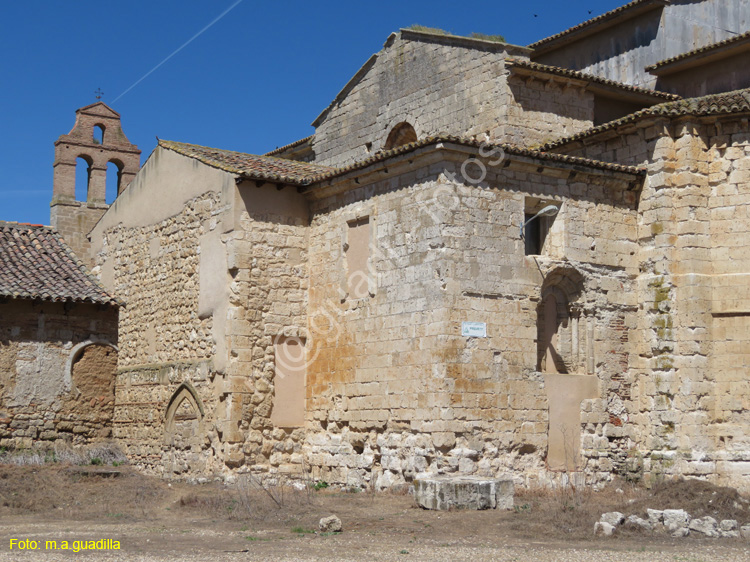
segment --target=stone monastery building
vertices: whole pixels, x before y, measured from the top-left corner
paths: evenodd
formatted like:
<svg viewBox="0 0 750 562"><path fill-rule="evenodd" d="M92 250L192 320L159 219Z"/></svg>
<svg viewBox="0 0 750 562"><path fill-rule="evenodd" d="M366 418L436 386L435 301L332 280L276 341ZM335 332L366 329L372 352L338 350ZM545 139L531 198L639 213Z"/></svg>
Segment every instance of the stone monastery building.
<svg viewBox="0 0 750 562"><path fill-rule="evenodd" d="M172 478L262 472L300 478L305 471L331 483L382 489L409 482L419 473L510 474L521 484L548 483L571 473L581 482L599 484L618 474L640 479L682 474L750 490L750 35L750 0L638 0L527 47L407 28L392 34L314 121L314 135L260 156L161 139L139 171L139 150L125 139L118 114L101 102L78 110L75 129L57 141L52 224L106 290L103 302L63 307L38 291L25 297L0 278L2 309L29 315L55 305L75 323L87 314L102 315L55 339L55 357L68 358L56 387L47 387L51 407L43 414L31 412L20 365L33 360L40 377L50 346L36 331L6 328L0 341L0 446L62 438L79 442L111 434L136 465ZM66 418L74 387L86 387L88 369L70 384L86 345L104 341L117 348L117 362L110 418L94 429ZM73 163L86 156L90 167L89 201L75 202ZM115 162L121 170L120 194L109 208L102 199L106 162ZM116 335L106 330L106 316L119 310ZM101 145L91 142L95 125L105 130Z"/></svg>

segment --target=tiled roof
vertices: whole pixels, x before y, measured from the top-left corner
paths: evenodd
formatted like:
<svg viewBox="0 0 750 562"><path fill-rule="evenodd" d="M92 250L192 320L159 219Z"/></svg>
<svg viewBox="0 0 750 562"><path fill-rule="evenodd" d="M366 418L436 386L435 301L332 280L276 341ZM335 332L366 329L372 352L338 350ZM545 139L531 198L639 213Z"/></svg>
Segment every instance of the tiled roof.
<svg viewBox="0 0 750 562"><path fill-rule="evenodd" d="M647 66L645 69L649 72L660 69L671 64L701 55L708 55L714 51L718 51L750 39L750 32L746 32L719 42L702 47L659 62L653 65Z"/></svg>
<svg viewBox="0 0 750 562"><path fill-rule="evenodd" d="M542 150L549 150L614 129L622 125L635 122L646 118L661 117L702 116L718 115L740 113L750 113L750 89L743 89L735 91L682 100L656 105L636 112L624 117L596 127L572 136L543 145Z"/></svg>
<svg viewBox="0 0 750 562"><path fill-rule="evenodd" d="M49 227L0 221L0 296L13 298L36 299L58 302L84 302L120 306L119 301L107 293L104 289L88 272L56 231Z"/></svg>
<svg viewBox="0 0 750 562"><path fill-rule="evenodd" d="M505 64L513 68L521 68L533 71L582 80L615 88L625 91L652 97L668 100L678 100L682 98L678 95L672 94L625 84L578 71L517 59L508 59Z"/></svg>
<svg viewBox="0 0 750 562"><path fill-rule="evenodd" d="M305 185L307 178L331 171L330 167L269 156L262 156L230 151L171 141L159 140L159 146L172 150L178 153L198 160L209 166L240 175L246 178L281 182L292 185Z"/></svg>
<svg viewBox="0 0 750 562"><path fill-rule="evenodd" d="M610 163L595 160L528 149L501 143L494 144L469 138L450 135L439 135L421 139L415 142L400 146L390 150L378 152L369 157L344 167L336 168L277 158L240 153L169 141L159 141L160 145L202 162L210 166L238 175L238 179L254 179L279 182L299 186L307 186L343 175L418 149L443 143L451 143L473 148L500 149L506 154L526 157L542 162L558 163L582 166L595 169L639 175L645 174L645 170L637 167Z"/></svg>
<svg viewBox="0 0 750 562"><path fill-rule="evenodd" d="M542 162L558 163L580 166L614 172L619 172L636 175L645 175L646 171L640 167L609 163L596 160L528 149L501 143L489 143L469 138L450 135L440 135L421 139L415 142L400 146L390 150L376 153L370 157L352 164L309 179L310 184L332 179L350 172L365 168L373 164L422 148L443 143L450 143L473 148L483 148L485 153L492 154L493 149L502 150L505 154L525 157Z"/></svg>
<svg viewBox="0 0 750 562"><path fill-rule="evenodd" d="M309 136L294 142L275 149L264 154L264 156L273 156L282 153L310 142L313 138L313 134Z"/></svg>
<svg viewBox="0 0 750 562"><path fill-rule="evenodd" d="M572 27L564 31L528 45L532 49L538 49L549 44L557 41L565 37L582 31L627 14L629 12L636 12L640 11L644 8L662 6L670 2L668 0L635 0L624 5Z"/></svg>

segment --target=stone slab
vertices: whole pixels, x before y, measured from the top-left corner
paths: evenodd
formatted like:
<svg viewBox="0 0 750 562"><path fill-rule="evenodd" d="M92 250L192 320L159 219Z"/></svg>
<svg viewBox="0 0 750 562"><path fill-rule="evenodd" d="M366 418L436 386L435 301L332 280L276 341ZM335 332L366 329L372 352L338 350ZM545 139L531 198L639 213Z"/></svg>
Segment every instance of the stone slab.
<svg viewBox="0 0 750 562"><path fill-rule="evenodd" d="M414 482L414 494L416 502L420 507L433 510L466 509L478 510L491 509L512 509L514 500L514 485L512 479L500 479L463 475L419 476Z"/></svg>

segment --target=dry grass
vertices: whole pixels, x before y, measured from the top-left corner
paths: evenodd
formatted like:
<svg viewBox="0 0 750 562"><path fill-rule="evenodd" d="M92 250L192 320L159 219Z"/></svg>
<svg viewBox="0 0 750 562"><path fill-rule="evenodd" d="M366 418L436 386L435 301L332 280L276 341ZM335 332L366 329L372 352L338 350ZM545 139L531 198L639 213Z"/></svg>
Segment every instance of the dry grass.
<svg viewBox="0 0 750 562"><path fill-rule="evenodd" d="M98 467L83 468L59 463L53 465L37 466L0 465L0 511L12 515L29 514L43 514L53 517L72 517L85 519L109 517L120 518L134 518L147 517L164 498L168 490L168 485L161 481L143 477L132 469L126 467L102 469Z"/></svg>
<svg viewBox="0 0 750 562"><path fill-rule="evenodd" d="M303 490L296 489L287 481L266 475L246 475L239 476L234 484L223 486L212 484L183 495L179 501L179 506L184 509L195 510L205 513L209 513L213 516L233 520L252 519L263 519L272 514L291 512L308 505L314 505L315 491L313 486L308 484Z"/></svg>
<svg viewBox="0 0 750 562"><path fill-rule="evenodd" d="M619 481L597 492L589 488L562 486L556 489L517 489L514 511L462 512L434 512L417 508L413 498L397 493L352 493L331 488L315 491L313 483L300 490L271 475L243 475L232 486L214 482L197 485L180 482L168 483L158 478L141 474L129 467L78 466L56 463L36 466L0 465L0 517L33 515L40 518L83 520L98 519L114 523L144 520L166 525L202 521L246 526L286 536L293 527L314 528L321 517L335 513L352 529L365 533L384 533L389 536L420 538L433 541L435 536L472 537L482 529L492 529L492 537L510 536L520 540L575 542L581 544L595 540L592 529L602 513L613 511L645 517L647 509L683 508L694 517L710 515L718 519L736 519L741 525L750 523L750 502L735 491L694 480L664 482L650 489ZM626 540L642 530L624 528L612 540ZM650 533L637 536L636 540L660 541L668 538Z"/></svg>
<svg viewBox="0 0 750 562"><path fill-rule="evenodd" d="M510 525L520 536L537 537L542 531L547 537L560 539L583 539L591 537L594 524L604 512L618 511L627 516L635 514L646 519L646 509L683 509L695 517L710 515L718 520L735 519L741 524L750 523L750 502L733 489L720 487L701 481L691 479L666 481L650 489L622 481L613 483L600 491L594 491L590 488L578 489L571 486L565 486L555 489L542 488L516 491L514 515ZM644 532L639 528L634 526L623 529L627 535Z"/></svg>
<svg viewBox="0 0 750 562"><path fill-rule="evenodd" d="M7 464L19 466L38 466L57 463L75 465L118 465L127 463L127 458L115 443L108 442L82 447L75 447L62 442L56 442L53 446L46 448L22 449L0 449L0 464Z"/></svg>

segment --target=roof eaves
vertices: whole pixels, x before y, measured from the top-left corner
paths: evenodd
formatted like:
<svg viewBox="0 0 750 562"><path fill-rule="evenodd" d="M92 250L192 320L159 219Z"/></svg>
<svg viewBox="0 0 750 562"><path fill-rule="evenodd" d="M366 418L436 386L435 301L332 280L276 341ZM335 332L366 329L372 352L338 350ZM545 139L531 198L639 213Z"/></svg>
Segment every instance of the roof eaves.
<svg viewBox="0 0 750 562"><path fill-rule="evenodd" d="M0 221L0 229L3 234L2 238L5 273L0 291L0 297L58 302L86 303L119 307L125 305L122 301L110 294L88 270L56 230L47 226L7 221ZM39 271L54 272L55 279L41 281L44 285L33 290L24 289L22 282L29 283L29 279L24 277L28 272L28 261L39 260ZM10 269L17 277L8 283L7 273ZM54 259L55 254L64 256L64 259ZM19 247L23 248L22 256L18 252ZM30 283L38 283L40 276Z"/></svg>
<svg viewBox="0 0 750 562"><path fill-rule="evenodd" d="M750 46L750 31L749 31L730 38L660 61L652 65L645 67L645 70L654 75L663 75L678 71L684 68L696 65L702 61L706 62L730 56L740 49Z"/></svg>
<svg viewBox="0 0 750 562"><path fill-rule="evenodd" d="M654 99L674 101L682 99L679 95L639 87L630 85L574 70L534 62L515 59L508 59L505 64L513 70L520 69L525 72L557 76L586 82L589 84L601 86L632 95Z"/></svg>
<svg viewBox="0 0 750 562"><path fill-rule="evenodd" d="M576 40L607 28L617 23L665 6L671 3L671 0L634 0L629 3L581 23L566 30L528 45L528 48L535 50L532 57L554 49L561 44Z"/></svg>
<svg viewBox="0 0 750 562"><path fill-rule="evenodd" d="M264 154L264 156L274 156L281 153L291 149L296 148L305 144L309 144L313 139L313 135L304 138L288 144L277 148Z"/></svg>
<svg viewBox="0 0 750 562"><path fill-rule="evenodd" d="M313 185L340 177L350 173L360 171L377 164L429 146L450 143L464 147L491 149L501 149L506 154L529 158L538 162L580 166L586 168L627 174L639 177L645 175L646 170L639 167L606 162L580 157L564 155L519 147L507 144L494 144L467 138L450 135L440 135L422 139L415 142L400 146L391 150L377 153L371 157L311 178L305 190L309 190Z"/></svg>
<svg viewBox="0 0 750 562"><path fill-rule="evenodd" d="M716 115L746 113L750 114L750 89L744 89L694 98L690 98L661 104L646 108L623 117L576 134L546 144L539 148L544 151L553 150L565 145L594 137L605 132L614 130L622 126L642 121L646 119L660 118L700 117Z"/></svg>

